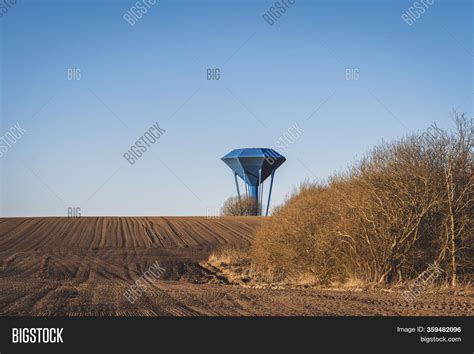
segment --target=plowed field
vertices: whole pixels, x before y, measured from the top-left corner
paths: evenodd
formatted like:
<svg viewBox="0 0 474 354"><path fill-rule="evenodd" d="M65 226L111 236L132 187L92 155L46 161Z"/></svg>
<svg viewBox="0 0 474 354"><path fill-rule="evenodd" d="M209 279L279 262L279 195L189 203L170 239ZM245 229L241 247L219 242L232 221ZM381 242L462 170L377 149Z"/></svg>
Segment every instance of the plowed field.
<svg viewBox="0 0 474 354"><path fill-rule="evenodd" d="M474 298L468 295L424 294L411 306L396 292L331 291L310 289L259 289L228 285L209 269L200 265L214 249L228 245L245 246L250 244L260 219L256 217L227 217L212 219L201 217L84 217L78 218L0 218L0 315L45 315L98 316L215 315L474 315ZM131 304L122 294L156 261L165 272Z"/></svg>

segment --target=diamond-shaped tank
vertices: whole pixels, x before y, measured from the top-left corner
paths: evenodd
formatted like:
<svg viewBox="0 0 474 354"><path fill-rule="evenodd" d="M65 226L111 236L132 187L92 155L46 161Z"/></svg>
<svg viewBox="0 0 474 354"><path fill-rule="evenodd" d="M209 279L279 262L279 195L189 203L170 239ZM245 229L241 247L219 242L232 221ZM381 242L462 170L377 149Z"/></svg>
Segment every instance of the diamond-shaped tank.
<svg viewBox="0 0 474 354"><path fill-rule="evenodd" d="M276 169L286 161L285 157L284 157L275 150L267 148L244 148L242 149L236 149L225 155L222 159L234 172L235 175L240 177L248 186L248 192L250 196L256 198L259 203L260 208L261 206L261 191L259 194L259 186L270 176L272 176L267 207L267 214L268 212L268 206L270 199L271 190L273 182L273 176ZM240 192L238 186L237 178L236 180L237 190L240 198Z"/></svg>

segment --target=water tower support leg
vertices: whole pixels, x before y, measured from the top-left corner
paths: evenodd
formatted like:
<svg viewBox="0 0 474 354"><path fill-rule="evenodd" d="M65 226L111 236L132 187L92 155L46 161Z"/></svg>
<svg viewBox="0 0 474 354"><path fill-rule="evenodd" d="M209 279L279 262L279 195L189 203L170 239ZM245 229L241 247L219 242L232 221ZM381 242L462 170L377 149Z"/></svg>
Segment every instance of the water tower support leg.
<svg viewBox="0 0 474 354"><path fill-rule="evenodd" d="M246 195L247 199L249 195L249 190L247 181L246 176L246 174L244 174L244 182L246 191Z"/></svg>
<svg viewBox="0 0 474 354"><path fill-rule="evenodd" d="M260 168L259 173L258 185L257 189L259 193L257 195L257 209L258 215L262 216L262 210L261 197L263 189L261 187L261 174L262 170Z"/></svg>
<svg viewBox="0 0 474 354"><path fill-rule="evenodd" d="M238 193L239 203L241 200L241 198L239 186L237 177L237 173L234 172L235 181L236 185L237 193Z"/></svg>
<svg viewBox="0 0 474 354"><path fill-rule="evenodd" d="M272 171L271 176L271 180L269 190L268 200L266 210L266 216L268 216L270 201L272 190L274 175L275 171Z"/></svg>

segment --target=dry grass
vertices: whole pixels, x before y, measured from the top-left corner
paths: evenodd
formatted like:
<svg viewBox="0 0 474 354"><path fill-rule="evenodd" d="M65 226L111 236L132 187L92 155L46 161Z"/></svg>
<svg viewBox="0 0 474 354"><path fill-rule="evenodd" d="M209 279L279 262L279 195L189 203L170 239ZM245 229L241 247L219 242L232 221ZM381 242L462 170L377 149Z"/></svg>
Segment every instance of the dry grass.
<svg viewBox="0 0 474 354"><path fill-rule="evenodd" d="M249 283L251 279L251 269L248 248L241 247L241 248L226 246L228 247L222 247L211 253L207 261L202 266L209 268L220 276L226 278L230 284L237 284L241 285Z"/></svg>
<svg viewBox="0 0 474 354"><path fill-rule="evenodd" d="M201 264L201 265L227 280L229 284L238 285L248 288L263 289L309 289L342 292L399 293L399 294L408 289L413 282L411 281L400 282L395 284L389 284L377 282L369 282L364 279L353 277L348 278L343 281L333 281L328 283L322 284L317 277L309 273L293 274L283 280L278 281L274 280L268 280L273 276L270 272L262 276L261 272L255 272L251 263L250 253L248 248L238 248L226 246L211 253L207 261ZM427 286L422 294L438 294L458 296L474 297L474 287L471 281L463 281L453 288L449 283L443 282L438 282Z"/></svg>

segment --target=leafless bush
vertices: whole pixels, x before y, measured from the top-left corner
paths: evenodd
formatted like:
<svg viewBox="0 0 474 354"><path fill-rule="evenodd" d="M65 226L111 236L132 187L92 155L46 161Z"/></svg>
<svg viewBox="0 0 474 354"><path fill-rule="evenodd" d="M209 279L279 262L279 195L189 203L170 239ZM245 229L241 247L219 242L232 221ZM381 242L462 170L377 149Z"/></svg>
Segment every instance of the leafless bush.
<svg viewBox="0 0 474 354"><path fill-rule="evenodd" d="M345 172L331 177L326 184L305 184L260 227L251 250L252 266L256 273L270 281L282 281L304 276L313 278L316 283L343 282L353 278L369 282L392 283L413 279L431 263L436 263L442 268L445 281L456 287L458 277L469 279L472 275L474 260L473 160L471 127L464 115L455 117L455 129L451 132L439 131L428 139L423 138L426 134L412 135L392 143L386 143L374 148L361 160Z"/></svg>
<svg viewBox="0 0 474 354"><path fill-rule="evenodd" d="M258 207L257 201L255 198L247 197L246 196L241 198L237 197L231 197L226 200L221 210L221 214L225 216L248 216L257 215Z"/></svg>

